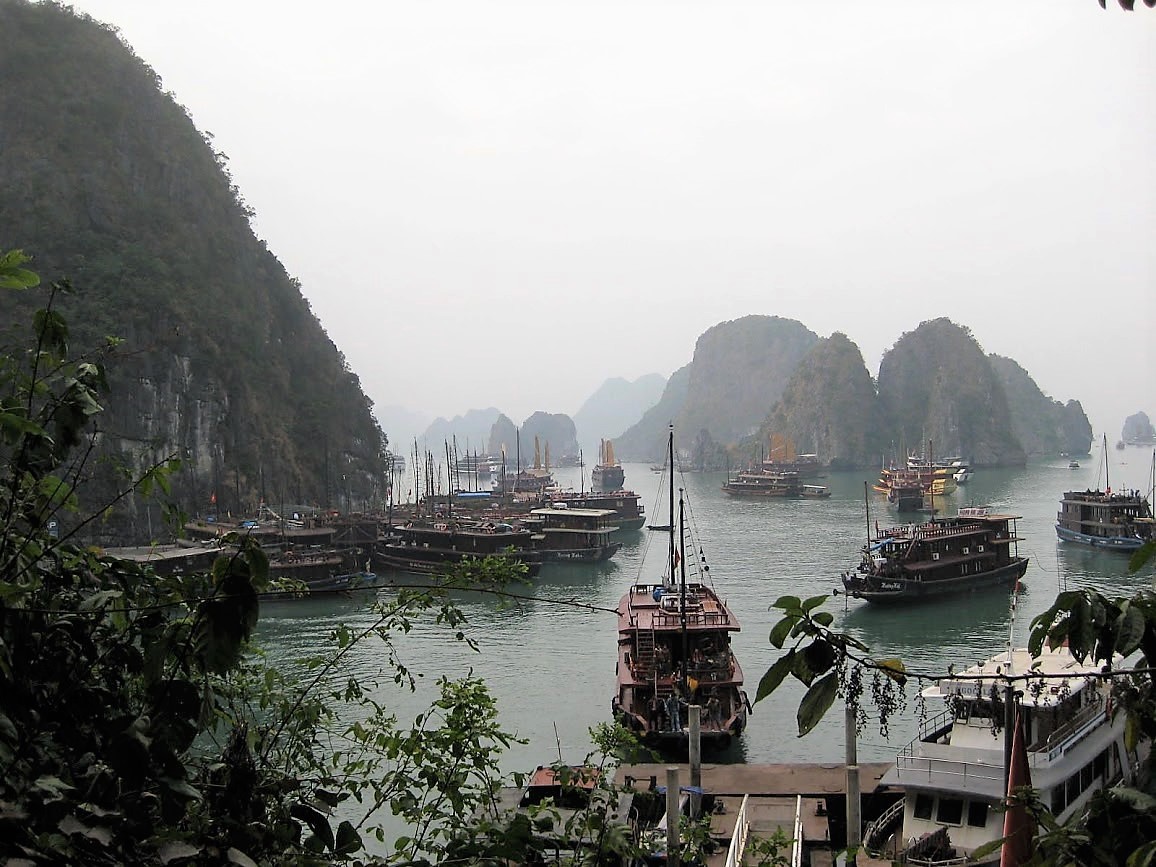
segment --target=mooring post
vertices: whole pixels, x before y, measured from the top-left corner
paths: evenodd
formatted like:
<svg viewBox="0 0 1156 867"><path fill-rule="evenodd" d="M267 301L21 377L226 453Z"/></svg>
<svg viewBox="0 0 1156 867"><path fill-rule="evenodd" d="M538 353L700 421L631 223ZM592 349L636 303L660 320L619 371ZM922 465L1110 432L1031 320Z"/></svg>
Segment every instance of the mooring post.
<svg viewBox="0 0 1156 867"><path fill-rule="evenodd" d="M857 707L849 700L845 707L846 796L847 849L851 852L848 863L852 864L856 863L856 854L861 842L861 812L859 767L857 761Z"/></svg>
<svg viewBox="0 0 1156 867"><path fill-rule="evenodd" d="M701 706L693 704L689 706L689 752L690 774L690 818L697 821L701 813Z"/></svg>
<svg viewBox="0 0 1156 867"><path fill-rule="evenodd" d="M680 860L680 845L679 770L678 766L667 766L667 795L666 799L667 833L667 864L671 867L678 867Z"/></svg>

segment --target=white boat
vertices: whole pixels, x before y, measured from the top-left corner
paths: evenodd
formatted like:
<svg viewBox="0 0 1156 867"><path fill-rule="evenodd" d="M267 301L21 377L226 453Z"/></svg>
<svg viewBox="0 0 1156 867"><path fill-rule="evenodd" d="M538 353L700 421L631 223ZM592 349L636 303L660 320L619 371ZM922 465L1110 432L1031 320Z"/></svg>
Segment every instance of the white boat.
<svg viewBox="0 0 1156 867"><path fill-rule="evenodd" d="M904 797L868 826L863 837L864 846L915 865L963 865L978 847L1003 836L1005 785L1003 713L1002 698L1008 672L1067 676L1015 682L1018 706L1023 715L1031 784L1061 824L1083 808L1097 789L1131 779L1140 759L1124 747L1124 714L1111 718L1108 683L1086 675L1100 671L1097 666L1080 664L1065 647L1043 652L1038 661L1022 648L1003 653L923 691L924 698L944 700L948 708L922 723L918 737L902 750L880 784L902 790ZM999 851L988 857L999 862Z"/></svg>

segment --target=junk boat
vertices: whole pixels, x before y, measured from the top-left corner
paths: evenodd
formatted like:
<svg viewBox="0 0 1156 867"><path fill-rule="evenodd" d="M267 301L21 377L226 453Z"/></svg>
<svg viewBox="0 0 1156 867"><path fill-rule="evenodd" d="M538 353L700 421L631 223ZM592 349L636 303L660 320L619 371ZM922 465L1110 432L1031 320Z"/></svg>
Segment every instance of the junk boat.
<svg viewBox="0 0 1156 867"><path fill-rule="evenodd" d="M725 749L746 725L749 709L742 671L731 645L731 636L741 628L737 619L706 579L710 569L700 561L702 579L688 583L686 573L684 502L680 494L676 540L673 518L669 538L666 566L659 584L634 583L619 602L617 678L617 691L612 700L612 710L616 718L635 733L646 746L668 754L686 754L689 742L688 708L691 703L700 705L700 742L704 751ZM673 470L670 476L670 511L674 513ZM670 463L673 468L673 430L670 435Z"/></svg>
<svg viewBox="0 0 1156 867"><path fill-rule="evenodd" d="M863 847L909 864L938 865L976 863L967 856L980 846L1003 837L1005 791L1005 698L1008 673L1063 675L1015 682L1015 709L1019 712L1031 786L1035 788L1060 825L1085 807L1094 790L1133 778L1140 758L1124 745L1125 714L1111 715L1110 684L1098 677L1098 666L1080 664L1066 646L1044 651L1037 660L1025 649L1006 651L922 691L926 699L942 699L948 707L921 724L918 737L901 751L881 781L881 786L902 789L903 797L864 830ZM988 858L998 864L999 849Z"/></svg>
<svg viewBox="0 0 1156 867"><path fill-rule="evenodd" d="M620 490L624 483L624 471L614 454L613 445L610 440L600 440L599 461L592 470L591 479L591 487L596 491L608 492Z"/></svg>
<svg viewBox="0 0 1156 867"><path fill-rule="evenodd" d="M856 571L842 574L843 586L849 595L876 603L901 602L998 586L1013 586L1026 572L1028 558L1019 556L1014 522L1021 516L991 513L987 507L965 507L955 517L933 518L925 523L903 525L876 531L862 551L861 561Z"/></svg>

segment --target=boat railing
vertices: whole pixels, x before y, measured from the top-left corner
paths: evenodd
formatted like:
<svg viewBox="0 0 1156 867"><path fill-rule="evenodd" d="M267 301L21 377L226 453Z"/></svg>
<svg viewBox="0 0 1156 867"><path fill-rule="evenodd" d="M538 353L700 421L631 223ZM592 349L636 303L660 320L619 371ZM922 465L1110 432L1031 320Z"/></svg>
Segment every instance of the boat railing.
<svg viewBox="0 0 1156 867"><path fill-rule="evenodd" d="M868 824L862 836L862 847L869 852L878 852L886 841L891 831L903 817L905 799L899 798L885 810L878 817Z"/></svg>
<svg viewBox="0 0 1156 867"><path fill-rule="evenodd" d="M1081 709L1069 720L1050 734L1043 743L1029 747L1029 753L1042 754L1046 753L1046 760L1050 762L1059 757L1068 749L1107 719L1107 709L1099 703L1091 703Z"/></svg>
<svg viewBox="0 0 1156 867"><path fill-rule="evenodd" d="M687 626L714 626L719 627L728 625L730 621L728 614L722 611L689 610L689 607L685 614ZM660 610L654 613L652 621L655 627L662 627L673 628L681 625L683 614L678 611L666 611Z"/></svg>

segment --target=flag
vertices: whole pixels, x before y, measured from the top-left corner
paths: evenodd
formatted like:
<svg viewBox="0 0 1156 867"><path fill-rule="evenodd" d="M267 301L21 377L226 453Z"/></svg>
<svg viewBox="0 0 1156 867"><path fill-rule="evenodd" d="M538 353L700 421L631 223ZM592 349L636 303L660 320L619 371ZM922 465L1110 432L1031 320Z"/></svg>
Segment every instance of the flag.
<svg viewBox="0 0 1156 867"><path fill-rule="evenodd" d="M1000 867L1019 867L1030 859L1032 852L1032 842L1035 830L1033 821L1025 805L1019 803L1011 804L1010 799L1017 789L1031 785L1030 773L1023 722L1022 711L1018 711L1014 730L1007 793L1009 805L1004 815L1003 837L1004 841L1001 851Z"/></svg>

